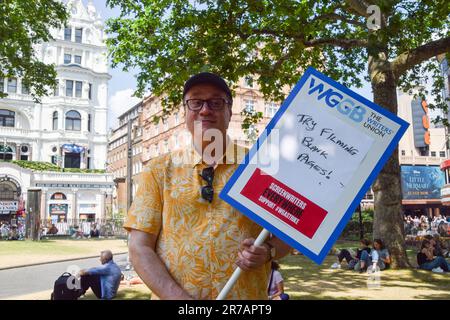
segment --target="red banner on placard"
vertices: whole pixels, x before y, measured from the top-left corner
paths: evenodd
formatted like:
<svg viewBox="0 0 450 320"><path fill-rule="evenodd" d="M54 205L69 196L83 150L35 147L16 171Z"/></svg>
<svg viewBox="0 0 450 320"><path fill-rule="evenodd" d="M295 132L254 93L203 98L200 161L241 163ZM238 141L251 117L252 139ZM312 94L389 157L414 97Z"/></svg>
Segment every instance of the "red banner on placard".
<svg viewBox="0 0 450 320"><path fill-rule="evenodd" d="M312 238L327 214L327 211L290 188L281 182L257 168L241 192L241 194L249 199L259 206L272 214L306 236Z"/></svg>

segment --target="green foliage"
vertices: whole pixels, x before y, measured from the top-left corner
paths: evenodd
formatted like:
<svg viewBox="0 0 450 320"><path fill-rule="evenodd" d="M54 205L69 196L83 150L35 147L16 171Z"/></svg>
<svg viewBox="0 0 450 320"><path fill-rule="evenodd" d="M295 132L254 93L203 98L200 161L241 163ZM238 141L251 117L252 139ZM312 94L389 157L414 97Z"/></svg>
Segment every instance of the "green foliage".
<svg viewBox="0 0 450 320"><path fill-rule="evenodd" d="M163 115L170 113L180 105L183 82L192 74L202 71L216 72L232 83L247 75L254 75L266 99L281 101L285 98L282 88L296 83L306 67L312 65L347 86L362 86L361 75L366 73L369 56L378 56L386 50L388 59L393 59L435 39L448 37L450 33L448 26L450 8L446 0L404 1L392 1L376 0L370 2L381 7L383 24L381 30L373 31L367 29L365 11L357 9L359 1L291 0L270 1L236 0L211 1L207 0L192 1L136 0L107 0L108 6L121 9L121 16L107 21L107 31L111 35L107 42L114 67L122 66L125 71L135 67L141 71L137 74L138 86L136 95L141 96L149 89L156 96L167 96L167 103L164 107ZM438 93L442 85L436 62L419 60L399 75L397 85L407 90L414 85L429 80L423 76L426 69L434 75L435 85L432 93ZM438 105L429 107L444 107L444 101L437 99ZM381 63L377 68L382 72L384 67Z"/></svg>
<svg viewBox="0 0 450 320"><path fill-rule="evenodd" d="M61 168L56 165L52 163L46 162L31 161L19 160L14 160L10 162L24 168L29 169L35 171L61 171Z"/></svg>
<svg viewBox="0 0 450 320"><path fill-rule="evenodd" d="M24 1L26 0L5 0L0 2L0 78L22 78L23 83L27 85L30 89L30 93L37 103L39 98L50 93L56 84L56 72L54 66L45 64L39 60L36 50L36 45L51 40L50 29L63 27L68 17L65 6L60 1L54 0ZM0 99L8 94L0 92Z"/></svg>
<svg viewBox="0 0 450 320"><path fill-rule="evenodd" d="M11 162L23 168L29 169L35 171L51 171L62 172L85 173L105 173L107 170L97 169L90 169L68 168L62 168L52 163L47 162L16 160L11 161Z"/></svg>

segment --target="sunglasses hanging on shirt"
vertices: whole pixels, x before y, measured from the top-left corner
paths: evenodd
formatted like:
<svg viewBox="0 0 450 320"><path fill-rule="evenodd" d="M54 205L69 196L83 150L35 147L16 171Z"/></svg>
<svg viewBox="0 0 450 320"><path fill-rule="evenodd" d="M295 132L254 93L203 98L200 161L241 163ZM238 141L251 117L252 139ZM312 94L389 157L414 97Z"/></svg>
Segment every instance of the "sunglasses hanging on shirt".
<svg viewBox="0 0 450 320"><path fill-rule="evenodd" d="M213 184L214 174L214 167L207 167L202 170L202 171L200 175L207 183L207 185L202 187L201 190L201 197L211 203L213 199L214 195L214 190L212 184Z"/></svg>

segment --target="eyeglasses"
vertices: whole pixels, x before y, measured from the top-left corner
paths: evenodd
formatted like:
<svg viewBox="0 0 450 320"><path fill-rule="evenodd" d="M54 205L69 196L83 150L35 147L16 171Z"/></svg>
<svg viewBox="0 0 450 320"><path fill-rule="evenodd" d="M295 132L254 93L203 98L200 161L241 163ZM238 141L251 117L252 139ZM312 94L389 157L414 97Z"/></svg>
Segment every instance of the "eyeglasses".
<svg viewBox="0 0 450 320"><path fill-rule="evenodd" d="M201 197L211 203L213 199L214 195L214 190L212 185L214 177L214 167L207 167L203 169L201 174L200 175L207 183L207 185L202 187L201 190Z"/></svg>
<svg viewBox="0 0 450 320"><path fill-rule="evenodd" d="M205 99L207 100L199 99L189 99L185 101L185 106L186 104L190 111L200 111L202 108L205 102L207 103L208 107L212 110L216 111L221 110L225 107L223 106L230 104L230 101L226 100L222 98L213 98L211 99Z"/></svg>

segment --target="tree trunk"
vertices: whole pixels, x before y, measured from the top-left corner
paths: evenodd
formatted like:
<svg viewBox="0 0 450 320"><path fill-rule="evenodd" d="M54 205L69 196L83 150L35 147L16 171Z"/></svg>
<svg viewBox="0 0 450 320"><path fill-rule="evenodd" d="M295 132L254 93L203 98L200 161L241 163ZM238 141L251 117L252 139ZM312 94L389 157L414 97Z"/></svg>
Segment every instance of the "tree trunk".
<svg viewBox="0 0 450 320"><path fill-rule="evenodd" d="M398 147L396 149L383 168L372 186L374 193L374 211L373 236L382 240L390 252L392 260L391 268L404 268L410 266L406 253L405 246L405 237L403 221L403 214L401 208L402 195L401 192L400 167L398 157ZM385 65L383 59L380 60L378 55L378 59L369 59L369 69L374 97L374 102L397 115L398 104L397 106L396 84L394 76L391 70L381 67ZM382 57L388 56L383 54Z"/></svg>

